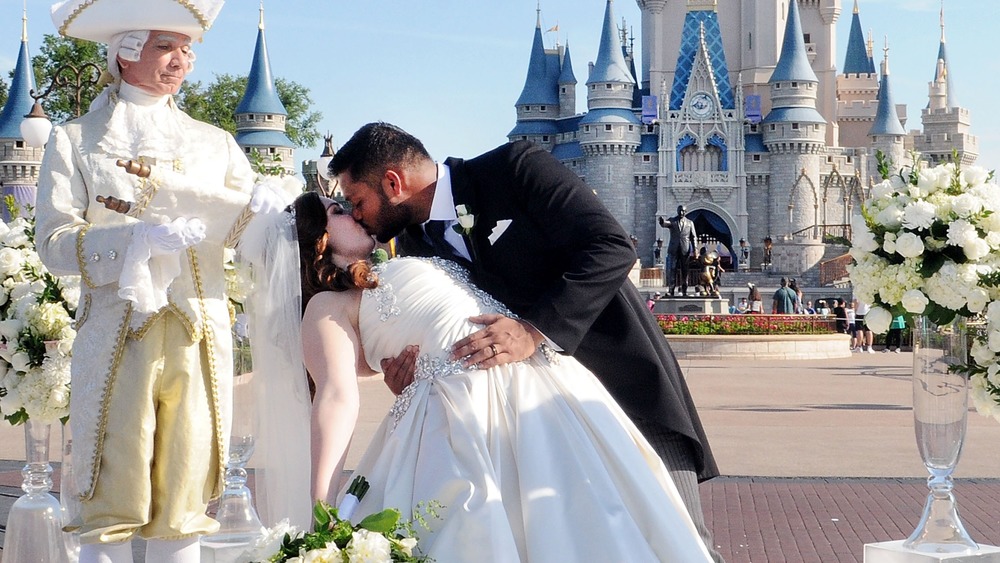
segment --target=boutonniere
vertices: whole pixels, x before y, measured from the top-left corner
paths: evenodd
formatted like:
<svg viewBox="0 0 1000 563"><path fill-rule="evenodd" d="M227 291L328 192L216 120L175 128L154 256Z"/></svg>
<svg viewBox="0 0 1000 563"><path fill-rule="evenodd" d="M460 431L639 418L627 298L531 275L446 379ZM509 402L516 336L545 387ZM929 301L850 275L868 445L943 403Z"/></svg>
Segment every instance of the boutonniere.
<svg viewBox="0 0 1000 563"><path fill-rule="evenodd" d="M458 223L453 226L456 232L464 236L469 236L475 224L476 219L467 206L463 204L456 205L457 219Z"/></svg>

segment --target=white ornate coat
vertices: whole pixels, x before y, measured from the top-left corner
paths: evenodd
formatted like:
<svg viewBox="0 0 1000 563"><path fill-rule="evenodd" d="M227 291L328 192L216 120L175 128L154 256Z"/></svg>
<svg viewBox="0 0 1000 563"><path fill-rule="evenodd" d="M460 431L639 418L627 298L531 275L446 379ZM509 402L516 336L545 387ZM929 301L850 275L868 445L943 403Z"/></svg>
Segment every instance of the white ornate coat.
<svg viewBox="0 0 1000 563"><path fill-rule="evenodd" d="M82 499L92 496L98 474L109 391L128 336L141 336L148 325L169 309L176 314L195 340L207 339L214 394L215 434L220 457L217 484L221 484L231 419L232 347L223 268L223 242L238 216L245 215L254 176L245 155L227 132L184 115L170 102L169 107L184 138L171 163L142 158L156 169L175 172L191 182L180 191L165 183L129 175L114 163L119 159L136 159L144 155L110 154L102 148L114 103L54 129L47 146L41 168L36 209L36 242L40 257L50 271L58 275L80 274L83 289L76 321L77 336L73 350L71 416L73 428L77 483ZM118 297L118 283L134 223L143 219L156 224L175 217L198 217L208 226L206 240L180 254L181 273L168 288L168 305L153 314L139 314L128 301ZM135 202L129 215L112 212L96 201L98 194Z"/></svg>

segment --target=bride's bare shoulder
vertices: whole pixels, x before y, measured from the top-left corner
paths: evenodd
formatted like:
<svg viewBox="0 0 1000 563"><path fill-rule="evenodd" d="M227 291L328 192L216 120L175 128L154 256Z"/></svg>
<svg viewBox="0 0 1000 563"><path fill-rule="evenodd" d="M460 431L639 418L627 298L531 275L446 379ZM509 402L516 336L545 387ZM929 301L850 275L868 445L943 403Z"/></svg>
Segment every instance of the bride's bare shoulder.
<svg viewBox="0 0 1000 563"><path fill-rule="evenodd" d="M316 322L330 318L334 319L347 318L353 320L357 318L360 303L361 291L328 291L320 292L312 297L306 307L303 317L303 322Z"/></svg>

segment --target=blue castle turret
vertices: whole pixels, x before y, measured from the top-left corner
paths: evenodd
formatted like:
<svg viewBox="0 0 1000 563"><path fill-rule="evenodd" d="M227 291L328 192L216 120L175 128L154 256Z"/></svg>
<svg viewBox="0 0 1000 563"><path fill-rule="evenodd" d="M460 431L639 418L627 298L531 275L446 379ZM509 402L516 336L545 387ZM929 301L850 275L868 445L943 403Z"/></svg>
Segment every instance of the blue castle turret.
<svg viewBox="0 0 1000 563"><path fill-rule="evenodd" d="M880 87L878 93L878 106L874 122L869 134L872 140L872 146L874 150L881 151L891 163L890 170L897 170L903 163L905 155L904 140L906 133L899 119L891 91L889 78L888 45L885 46L882 65ZM869 160L870 168L870 175L875 178L879 178L877 167L877 160L873 158Z"/></svg>
<svg viewBox="0 0 1000 563"><path fill-rule="evenodd" d="M251 68L249 73L246 91L235 112L236 122L236 141L249 155L254 149L263 156L265 163L280 164L290 175L295 172L293 157L294 145L285 132L287 112L280 100L270 66L266 45L264 30L264 9L261 1L257 39Z"/></svg>
<svg viewBox="0 0 1000 563"><path fill-rule="evenodd" d="M27 41L27 17L25 12L22 18L22 34L19 52L7 101L0 113L0 184L3 196L12 195L18 207L23 210L28 206L34 207L39 167L43 149L28 147L20 132L20 125L25 115L31 111L34 101L30 94L34 87ZM6 206L2 206L4 220L9 220L9 215Z"/></svg>
<svg viewBox="0 0 1000 563"><path fill-rule="evenodd" d="M772 109L762 121L764 144L770 154L772 189L779 200L789 201L787 218L776 214L772 223L777 232L796 233L814 225L814 187L820 184L820 156L825 154L826 146L825 139L826 121L816 108L818 79L809 62L804 40L797 1L790 1L780 57L769 81Z"/></svg>
<svg viewBox="0 0 1000 563"><path fill-rule="evenodd" d="M857 0L855 0L850 31L844 65L842 70L843 74L852 75L862 75L875 74L874 62L868 52L861 24Z"/></svg>
<svg viewBox="0 0 1000 563"><path fill-rule="evenodd" d="M623 208L619 202L633 199L635 194L634 155L640 145L642 124L632 109L634 91L637 85L624 55L615 23L612 0L607 0L598 54L590 69L587 85L588 112L579 121L578 137L582 151L588 161L585 179L628 233L634 233L636 226L635 209Z"/></svg>
<svg viewBox="0 0 1000 563"><path fill-rule="evenodd" d="M511 140L530 140L551 150L559 129L555 121L563 112L561 102L565 101L561 79L563 74L558 50L546 50L543 41L540 8L536 12L536 22L525 84L515 105L517 116L517 123L507 137ZM575 98L575 76L572 81L572 97Z"/></svg>

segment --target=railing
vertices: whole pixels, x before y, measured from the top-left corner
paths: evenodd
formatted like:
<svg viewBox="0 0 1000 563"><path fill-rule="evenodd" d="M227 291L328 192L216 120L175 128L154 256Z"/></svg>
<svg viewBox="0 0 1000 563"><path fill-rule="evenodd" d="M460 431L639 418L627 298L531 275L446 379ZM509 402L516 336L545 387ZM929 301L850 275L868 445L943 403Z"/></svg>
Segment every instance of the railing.
<svg viewBox="0 0 1000 563"><path fill-rule="evenodd" d="M644 268L640 269L639 283L640 287L660 287L664 286L664 269L661 267L654 267L652 268Z"/></svg>
<svg viewBox="0 0 1000 563"><path fill-rule="evenodd" d="M760 314L657 314L656 319L664 334L685 335L738 335L783 334L823 334L836 332L836 318L832 315L782 315Z"/></svg>
<svg viewBox="0 0 1000 563"><path fill-rule="evenodd" d="M819 264L819 282L820 286L828 286L839 280L844 279L848 277L847 266L851 264L854 258L849 254L845 254L830 260L824 261Z"/></svg>
<svg viewBox="0 0 1000 563"><path fill-rule="evenodd" d="M792 238L812 237L818 233L825 242L828 239L839 239L846 242L851 240L852 231L850 224L828 224L824 225L815 225L801 229L792 233Z"/></svg>

